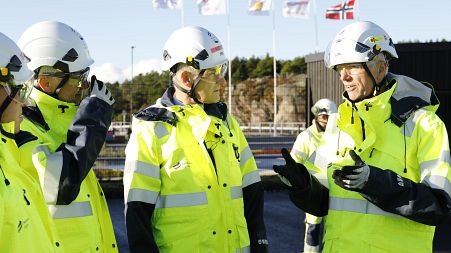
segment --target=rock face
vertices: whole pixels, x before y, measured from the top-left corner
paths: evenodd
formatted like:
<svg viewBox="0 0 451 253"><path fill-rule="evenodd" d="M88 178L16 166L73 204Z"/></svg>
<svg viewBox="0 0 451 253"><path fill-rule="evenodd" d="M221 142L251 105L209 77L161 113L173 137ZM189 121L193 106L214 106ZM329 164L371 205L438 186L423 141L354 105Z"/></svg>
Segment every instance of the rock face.
<svg viewBox="0 0 451 253"><path fill-rule="evenodd" d="M240 124L258 123L263 122L274 122L274 85L272 77L264 77L262 78L249 79L233 85L232 100L232 113ZM276 118L277 122L305 122L305 106L306 100L305 87L306 75L293 75L285 77L278 77L277 82L277 109ZM222 87L222 100L228 103L228 87Z"/></svg>

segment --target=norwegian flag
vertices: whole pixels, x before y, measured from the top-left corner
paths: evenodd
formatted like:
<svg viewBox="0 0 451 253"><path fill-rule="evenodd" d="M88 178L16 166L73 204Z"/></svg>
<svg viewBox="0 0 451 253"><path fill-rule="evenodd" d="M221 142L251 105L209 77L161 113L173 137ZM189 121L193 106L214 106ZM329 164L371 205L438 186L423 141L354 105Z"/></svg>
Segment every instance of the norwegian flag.
<svg viewBox="0 0 451 253"><path fill-rule="evenodd" d="M329 8L326 11L326 19L343 20L355 19L354 18L354 8L355 0L349 0Z"/></svg>

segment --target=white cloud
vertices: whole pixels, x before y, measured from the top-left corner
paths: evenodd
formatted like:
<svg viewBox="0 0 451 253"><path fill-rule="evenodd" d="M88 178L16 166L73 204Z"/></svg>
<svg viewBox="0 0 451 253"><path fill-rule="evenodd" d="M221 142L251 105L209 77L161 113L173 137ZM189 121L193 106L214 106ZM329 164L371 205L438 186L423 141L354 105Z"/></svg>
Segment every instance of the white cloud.
<svg viewBox="0 0 451 253"><path fill-rule="evenodd" d="M97 78L105 82L113 83L117 81L120 83L126 80L130 80L131 72L131 65L123 69L115 66L111 63L106 63L99 66L92 66L90 73L92 75L96 75ZM156 59L151 59L147 60L142 60L137 63L133 64L133 75L134 77L140 74L144 74L153 71L161 72L161 61Z"/></svg>

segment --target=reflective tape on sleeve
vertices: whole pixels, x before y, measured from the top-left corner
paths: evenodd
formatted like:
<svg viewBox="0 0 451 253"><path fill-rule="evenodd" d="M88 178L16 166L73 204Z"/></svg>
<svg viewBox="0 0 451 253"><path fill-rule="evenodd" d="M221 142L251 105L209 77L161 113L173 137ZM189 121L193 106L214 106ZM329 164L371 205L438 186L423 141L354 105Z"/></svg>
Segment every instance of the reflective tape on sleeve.
<svg viewBox="0 0 451 253"><path fill-rule="evenodd" d="M133 188L128 191L126 202L128 203L133 201L146 202L144 203L155 204L156 202L159 194L158 192L142 189L137 188Z"/></svg>
<svg viewBox="0 0 451 253"><path fill-rule="evenodd" d="M125 166L125 173L136 173L149 177L157 179L160 179L160 170L159 166L158 166L140 161L136 160L127 160Z"/></svg>
<svg viewBox="0 0 451 253"><path fill-rule="evenodd" d="M261 181L258 170L253 170L255 171L252 171L243 176L242 188L244 188L250 185Z"/></svg>
<svg viewBox="0 0 451 253"><path fill-rule="evenodd" d="M242 166L252 157L252 153L250 148L249 147L248 145L247 147L242 150L240 154L240 166Z"/></svg>

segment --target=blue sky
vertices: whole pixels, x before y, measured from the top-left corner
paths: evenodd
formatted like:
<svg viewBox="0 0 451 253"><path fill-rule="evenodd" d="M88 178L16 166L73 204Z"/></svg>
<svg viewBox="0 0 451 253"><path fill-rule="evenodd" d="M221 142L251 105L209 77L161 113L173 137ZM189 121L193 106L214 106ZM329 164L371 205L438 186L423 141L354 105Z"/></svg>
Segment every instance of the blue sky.
<svg viewBox="0 0 451 253"><path fill-rule="evenodd" d="M157 10L153 9L151 0L80 0L74 1L42 0L36 1L17 0L2 2L1 31L16 41L27 27L37 22L45 20L56 20L69 24L81 33L87 42L92 56L95 61L92 72L98 75L100 79L107 81L130 79L131 45L135 46L134 53L134 74L146 72L159 69L162 48L167 37L182 24L181 12L172 10ZM383 27L391 36L395 42L417 39L421 41L441 39L451 40L451 0L441 0L422 1L416 0L378 0L357 0L359 19L372 21ZM204 26L217 35L224 45L227 55L230 51L231 57L249 57L253 55L261 57L268 53L273 55L273 16L248 16L247 11L248 0L230 0L230 46L227 41L227 16L203 16L197 13L196 0L184 0L184 24ZM276 57L282 59L290 59L315 52L315 32L313 14L309 20L282 17L283 0L275 0ZM323 51L336 32L351 21L340 21L326 20L324 17L326 8L339 4L340 0L316 0L317 12L319 51Z"/></svg>

